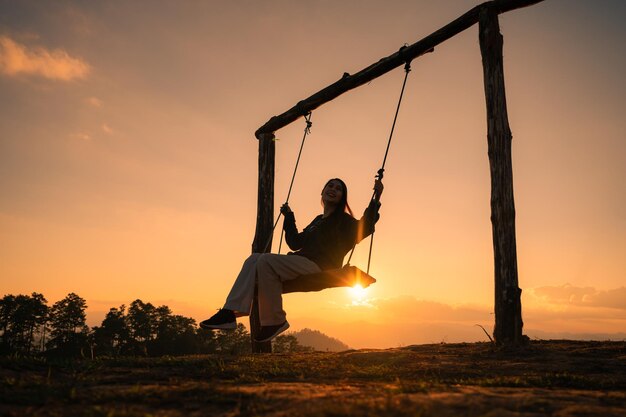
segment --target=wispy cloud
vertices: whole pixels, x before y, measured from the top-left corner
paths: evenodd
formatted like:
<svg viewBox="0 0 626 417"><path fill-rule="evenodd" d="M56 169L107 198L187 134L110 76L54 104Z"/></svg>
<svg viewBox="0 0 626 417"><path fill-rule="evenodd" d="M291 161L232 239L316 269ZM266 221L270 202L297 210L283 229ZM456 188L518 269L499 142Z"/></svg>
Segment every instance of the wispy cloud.
<svg viewBox="0 0 626 417"><path fill-rule="evenodd" d="M560 305L570 305L582 307L602 307L626 310L626 287L622 287L609 290L598 290L592 287L579 287L568 284L560 286L547 286L532 289L532 293L538 298L545 302Z"/></svg>
<svg viewBox="0 0 626 417"><path fill-rule="evenodd" d="M485 307L462 305L455 306L438 302L426 300L419 300L409 295L385 299L373 300L372 304L376 306L378 310L391 319L411 317L418 318L423 321L463 321L468 320L472 321L489 319L491 311Z"/></svg>
<svg viewBox="0 0 626 417"><path fill-rule="evenodd" d="M101 126L102 131L107 134L110 135L111 135L115 132L114 131L108 124L104 123Z"/></svg>
<svg viewBox="0 0 626 417"><path fill-rule="evenodd" d="M78 132L70 134L72 135L69 136L74 139L77 139L85 141L91 141L91 139L92 139L90 134L83 132Z"/></svg>
<svg viewBox="0 0 626 417"><path fill-rule="evenodd" d="M67 52L61 49L48 50L42 47L29 47L19 43L6 36L0 36L0 73L9 76L16 76L23 75L43 77L49 79L67 81L75 79L83 79L89 74L91 67L86 62L81 59L70 56Z"/></svg>
<svg viewBox="0 0 626 417"><path fill-rule="evenodd" d="M97 108L101 108L103 105L103 101L96 97L87 97L89 98L85 99L86 103L91 106Z"/></svg>

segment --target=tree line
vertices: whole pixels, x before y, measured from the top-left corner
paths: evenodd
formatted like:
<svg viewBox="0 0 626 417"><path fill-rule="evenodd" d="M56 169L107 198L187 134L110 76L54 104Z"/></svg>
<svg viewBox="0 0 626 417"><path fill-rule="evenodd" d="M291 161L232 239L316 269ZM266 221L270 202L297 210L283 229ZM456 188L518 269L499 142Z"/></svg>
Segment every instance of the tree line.
<svg viewBox="0 0 626 417"><path fill-rule="evenodd" d="M194 319L174 314L168 306L156 306L138 299L129 304L111 308L99 326L89 327L86 323L86 301L75 293L70 293L63 299L50 306L42 294L34 292L30 295L5 295L0 301L0 355L45 355L49 357L150 356L214 353L242 354L251 353L250 335L246 328L240 323L234 331L212 331L198 327ZM287 334L277 337L273 343L273 352L293 352L312 350L299 344L295 336Z"/></svg>

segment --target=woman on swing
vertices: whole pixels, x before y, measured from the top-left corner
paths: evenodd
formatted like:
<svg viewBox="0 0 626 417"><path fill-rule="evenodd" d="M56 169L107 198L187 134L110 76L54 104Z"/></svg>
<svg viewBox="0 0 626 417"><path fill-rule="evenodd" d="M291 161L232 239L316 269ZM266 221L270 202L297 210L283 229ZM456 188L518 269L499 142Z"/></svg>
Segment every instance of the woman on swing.
<svg viewBox="0 0 626 417"><path fill-rule="evenodd" d="M373 197L360 220L356 220L353 216L347 200L348 192L346 185L341 179L335 178L328 181L322 190L321 197L324 212L316 217L302 232L298 232L294 214L286 203L280 209L284 217L283 227L287 244L294 251L286 255L266 253L254 253L245 262L227 298L223 308L210 318L200 323L200 327L207 329L236 329L236 317L250 315L256 277L258 277L258 297L261 328L255 339L258 342L265 342L273 339L289 327L282 304L282 296L283 282L294 279L299 276L342 267L344 257L355 245L374 231L374 226L379 217L380 198L384 187L380 180L375 180Z"/></svg>

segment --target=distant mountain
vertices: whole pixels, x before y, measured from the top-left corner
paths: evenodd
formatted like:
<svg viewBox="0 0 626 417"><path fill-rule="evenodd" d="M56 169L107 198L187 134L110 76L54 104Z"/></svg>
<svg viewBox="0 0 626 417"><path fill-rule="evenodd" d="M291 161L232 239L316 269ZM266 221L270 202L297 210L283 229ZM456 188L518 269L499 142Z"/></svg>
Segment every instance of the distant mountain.
<svg viewBox="0 0 626 417"><path fill-rule="evenodd" d="M350 350L349 346L337 339L326 335L319 331L306 328L299 331L289 333L294 336L295 336L301 345L311 347L317 351L341 351Z"/></svg>

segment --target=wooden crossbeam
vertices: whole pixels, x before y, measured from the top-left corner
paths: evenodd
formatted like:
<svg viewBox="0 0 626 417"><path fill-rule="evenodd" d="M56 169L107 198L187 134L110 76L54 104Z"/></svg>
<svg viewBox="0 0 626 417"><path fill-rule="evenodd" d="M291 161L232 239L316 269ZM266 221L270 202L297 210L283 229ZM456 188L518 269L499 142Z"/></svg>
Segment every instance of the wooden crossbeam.
<svg viewBox="0 0 626 417"><path fill-rule="evenodd" d="M405 47L352 75L345 73L341 79L303 100L282 114L273 117L255 132L255 136L260 139L262 135L270 135L324 104L336 98L346 92L367 83L404 64L426 53L433 51L436 46L469 28L478 22L481 10L491 6L498 14L540 3L544 0L493 0L478 5L450 23L417 42Z"/></svg>

